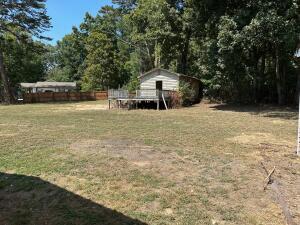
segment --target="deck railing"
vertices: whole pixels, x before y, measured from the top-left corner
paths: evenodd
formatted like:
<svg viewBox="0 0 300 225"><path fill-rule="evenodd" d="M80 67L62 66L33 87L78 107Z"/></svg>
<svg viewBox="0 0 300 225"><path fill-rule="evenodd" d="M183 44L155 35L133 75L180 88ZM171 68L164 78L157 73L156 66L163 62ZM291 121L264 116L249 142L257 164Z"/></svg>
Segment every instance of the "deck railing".
<svg viewBox="0 0 300 225"><path fill-rule="evenodd" d="M126 99L130 100L131 99L135 99L140 100L138 99L145 100L145 99L152 100L158 100L162 98L163 95L165 99L166 98L170 98L172 91L164 91L166 90L161 91L153 89L148 89L136 90L136 92L134 93L130 93L126 90L120 89L118 90L109 90L108 93L108 99L112 99L110 100L117 99Z"/></svg>
<svg viewBox="0 0 300 225"><path fill-rule="evenodd" d="M127 90L120 89L116 90L112 89L110 90L108 90L108 99L128 99L129 97L129 91Z"/></svg>
<svg viewBox="0 0 300 225"><path fill-rule="evenodd" d="M148 90L144 89L146 90L136 90L136 96L134 96L138 99L158 99L160 95L159 92L159 90Z"/></svg>

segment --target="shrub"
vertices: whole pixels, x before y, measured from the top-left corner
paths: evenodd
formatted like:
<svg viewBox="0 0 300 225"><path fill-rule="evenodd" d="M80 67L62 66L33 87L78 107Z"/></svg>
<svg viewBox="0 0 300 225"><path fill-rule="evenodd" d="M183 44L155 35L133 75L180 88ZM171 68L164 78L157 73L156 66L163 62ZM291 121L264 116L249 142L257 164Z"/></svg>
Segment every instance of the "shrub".
<svg viewBox="0 0 300 225"><path fill-rule="evenodd" d="M184 81L180 81L179 86L179 94L181 101L181 105L184 106L190 106L193 101L194 96L195 98L195 90L191 87L190 83Z"/></svg>
<svg viewBox="0 0 300 225"><path fill-rule="evenodd" d="M139 89L140 87L140 82L137 76L133 76L128 83L125 88L130 92L132 92Z"/></svg>

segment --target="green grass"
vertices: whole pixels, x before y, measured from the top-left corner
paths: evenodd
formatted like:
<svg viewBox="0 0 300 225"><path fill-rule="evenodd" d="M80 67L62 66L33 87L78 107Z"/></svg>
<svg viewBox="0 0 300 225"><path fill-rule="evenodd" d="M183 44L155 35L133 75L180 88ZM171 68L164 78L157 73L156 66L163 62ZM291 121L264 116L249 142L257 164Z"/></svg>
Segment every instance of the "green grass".
<svg viewBox="0 0 300 225"><path fill-rule="evenodd" d="M260 166L262 160L270 170L276 164L276 173L296 221L300 221L296 205L300 194L297 188L300 178L300 161L294 154L297 126L296 111L289 109L223 106L204 104L189 108L165 111L145 110L127 111L105 110L106 102L95 102L0 106L0 224L184 224L211 224L215 221L219 224L285 224L281 210L273 199L270 191L264 192L262 188L266 176Z"/></svg>

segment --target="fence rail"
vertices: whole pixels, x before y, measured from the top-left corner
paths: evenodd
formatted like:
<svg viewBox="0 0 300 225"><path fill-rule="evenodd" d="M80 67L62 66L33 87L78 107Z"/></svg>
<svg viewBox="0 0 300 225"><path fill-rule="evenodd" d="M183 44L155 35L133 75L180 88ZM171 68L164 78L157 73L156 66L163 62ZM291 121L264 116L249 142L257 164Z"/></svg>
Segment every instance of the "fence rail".
<svg viewBox="0 0 300 225"><path fill-rule="evenodd" d="M23 96L23 102L26 103L41 103L51 102L72 101L89 101L102 100L106 100L108 99L108 95L107 91L99 91L95 92L54 92L34 93L25 93Z"/></svg>

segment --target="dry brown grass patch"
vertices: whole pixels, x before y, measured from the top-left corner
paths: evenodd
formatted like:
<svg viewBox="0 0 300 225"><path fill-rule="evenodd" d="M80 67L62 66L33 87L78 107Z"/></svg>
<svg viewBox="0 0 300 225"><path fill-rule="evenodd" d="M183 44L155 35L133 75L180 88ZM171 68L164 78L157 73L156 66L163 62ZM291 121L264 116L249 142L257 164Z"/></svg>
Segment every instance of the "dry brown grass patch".
<svg viewBox="0 0 300 225"><path fill-rule="evenodd" d="M273 134L269 133L253 133L247 134L243 133L243 134L230 138L226 139L229 141L234 142L232 143L243 144L252 145L269 144L267 143L274 145L283 145L292 146L292 144L288 141L275 137Z"/></svg>

